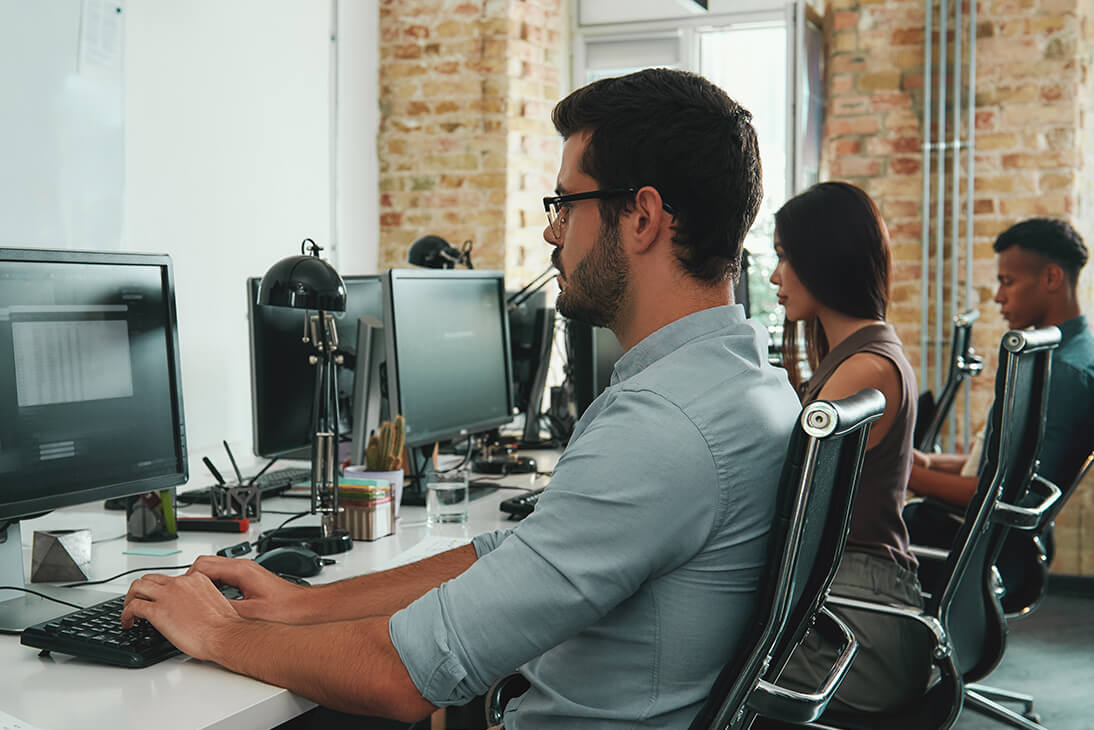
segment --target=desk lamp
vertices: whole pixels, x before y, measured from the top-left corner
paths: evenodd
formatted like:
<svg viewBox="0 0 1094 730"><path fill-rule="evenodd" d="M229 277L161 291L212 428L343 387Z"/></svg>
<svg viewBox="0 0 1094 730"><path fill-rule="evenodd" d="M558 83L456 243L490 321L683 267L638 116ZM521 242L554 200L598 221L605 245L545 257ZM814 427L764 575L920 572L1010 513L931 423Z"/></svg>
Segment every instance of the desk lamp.
<svg viewBox="0 0 1094 730"><path fill-rule="evenodd" d="M310 238L301 243L301 254L285 258L274 264L262 278L257 297L257 304L305 310L303 341L314 343L316 353L309 356L309 363L317 367L312 408L311 481L311 514L320 514L320 527L283 527L264 534L259 541L259 552L277 547L295 545L307 547L320 554L343 552L352 548L352 540L347 530L335 528L335 519L338 512L338 473L339 417L335 366L341 363L341 355L337 355L338 337L333 312L344 312L346 308L346 290L343 280L334 268L319 255L321 248Z"/></svg>
<svg viewBox="0 0 1094 730"><path fill-rule="evenodd" d="M408 251L408 262L416 266L425 268L446 269L454 268L456 264L460 264L469 269L473 268L470 256L472 244L470 240L466 241L460 249L455 248L444 239L435 235L426 235L416 240L410 247Z"/></svg>

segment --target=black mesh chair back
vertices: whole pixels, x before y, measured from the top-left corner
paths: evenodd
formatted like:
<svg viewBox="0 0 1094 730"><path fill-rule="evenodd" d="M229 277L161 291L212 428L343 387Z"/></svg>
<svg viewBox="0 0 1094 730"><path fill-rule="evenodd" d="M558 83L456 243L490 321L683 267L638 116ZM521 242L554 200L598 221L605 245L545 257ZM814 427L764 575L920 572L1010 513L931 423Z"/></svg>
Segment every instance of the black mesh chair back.
<svg viewBox="0 0 1094 730"><path fill-rule="evenodd" d="M789 698L789 709L770 706L796 693L784 693L770 685L813 620L818 615L844 551L870 425L883 414L886 399L875 389L867 389L839 401L816 401L805 406L792 434L779 483L775 519L771 529L768 566L758 589L759 602L752 623L735 655L720 673L706 703L691 725L692 729L748 728L758 712L769 712L807 722L821 714L853 656L856 644L845 636L843 660L832 672L828 686L818 696ZM841 623L826 611L822 619L827 630L839 634Z"/></svg>
<svg viewBox="0 0 1094 730"><path fill-rule="evenodd" d="M1059 344L1060 332L1055 326L1038 330L1010 331L1003 335L995 384L995 402L991 410L977 492L968 506L942 573L946 579L942 587L924 587L933 594L927 604L927 612L938 617L949 636L956 655L956 663L966 682L988 675L1002 657L1005 644L1006 624L995 588L994 561L1011 526L1019 525L1029 510L1016 506L1033 484L1046 410L1052 350Z"/></svg>
<svg viewBox="0 0 1094 730"><path fill-rule="evenodd" d="M942 427L950 413L958 390L965 379L979 374L983 367L982 357L976 355L972 345L972 326L979 316L979 310L972 309L953 317L953 330L947 379L937 399L932 398L929 392L923 393L920 397L914 441L920 451L930 452L936 449Z"/></svg>

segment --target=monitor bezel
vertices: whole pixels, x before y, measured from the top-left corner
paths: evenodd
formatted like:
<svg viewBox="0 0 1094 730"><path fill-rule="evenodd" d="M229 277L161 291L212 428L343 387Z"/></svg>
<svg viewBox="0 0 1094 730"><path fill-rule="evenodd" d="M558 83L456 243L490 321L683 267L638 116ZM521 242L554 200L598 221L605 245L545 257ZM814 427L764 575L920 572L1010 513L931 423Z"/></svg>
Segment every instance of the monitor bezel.
<svg viewBox="0 0 1094 730"><path fill-rule="evenodd" d="M506 415L464 424L459 428L430 432L423 434L407 434L406 445L411 448L439 442L465 438L488 431L511 422L513 418L514 402L511 345L506 298L504 272L497 270L469 269L390 269L384 272L382 280L383 292L386 390L390 414L402 413L401 385L399 369L398 332L395 301L400 282L411 280L432 279L489 279L494 281L501 315L500 322L502 328L504 367L505 373Z"/></svg>
<svg viewBox="0 0 1094 730"><path fill-rule="evenodd" d="M165 296L169 379L171 395L177 463L175 473L95 486L27 500L8 502L0 489L0 520L12 520L36 515L56 509L89 503L114 497L120 497L179 486L187 482L189 474L182 387L181 362L178 337L178 323L172 258L167 254L128 252L111 252L71 249L41 249L0 247L0 261L59 264L97 265L150 266L159 268L162 290Z"/></svg>

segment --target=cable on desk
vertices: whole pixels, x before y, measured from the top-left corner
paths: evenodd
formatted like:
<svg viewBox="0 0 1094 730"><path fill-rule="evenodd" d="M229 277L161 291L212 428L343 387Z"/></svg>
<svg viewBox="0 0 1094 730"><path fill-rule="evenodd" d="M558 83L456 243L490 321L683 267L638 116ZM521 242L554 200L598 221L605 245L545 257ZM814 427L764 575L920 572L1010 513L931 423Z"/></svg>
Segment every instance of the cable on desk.
<svg viewBox="0 0 1094 730"><path fill-rule="evenodd" d="M77 582L63 585L59 587L66 588L70 588L103 584L132 573L139 572L185 569L188 569L192 564L177 566L160 566L144 567L131 569L115 575L109 578L98 580Z"/></svg>
<svg viewBox="0 0 1094 730"><path fill-rule="evenodd" d="M81 609L85 607L83 606L57 598L23 586L0 586L0 590L8 590L21 591L27 593L67 606L77 609Z"/></svg>
<svg viewBox="0 0 1094 730"><path fill-rule="evenodd" d="M290 517L283 522L276 529L278 530L286 526L288 523L293 521L302 517L308 516L312 512L308 511L296 513L291 517Z"/></svg>

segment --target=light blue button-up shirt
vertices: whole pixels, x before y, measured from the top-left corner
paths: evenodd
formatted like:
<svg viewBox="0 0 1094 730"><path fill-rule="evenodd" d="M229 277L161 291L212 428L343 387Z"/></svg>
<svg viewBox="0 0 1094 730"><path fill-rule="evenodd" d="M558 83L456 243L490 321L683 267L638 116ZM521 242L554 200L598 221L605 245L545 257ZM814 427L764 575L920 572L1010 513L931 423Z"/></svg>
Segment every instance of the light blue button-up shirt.
<svg viewBox="0 0 1094 730"><path fill-rule="evenodd" d="M531 690L510 704L504 719L507 730L550 728L684 728L692 720L750 621L758 579L764 566L777 483L789 436L801 406L783 371L767 364L767 333L736 305L704 310L671 323L647 337L618 360L610 385L582 416L534 513L511 530L481 535L473 541L479 558L464 574L431 591L390 618L390 636L418 690L434 705L460 704L485 692L493 681L518 668L531 681Z"/></svg>

